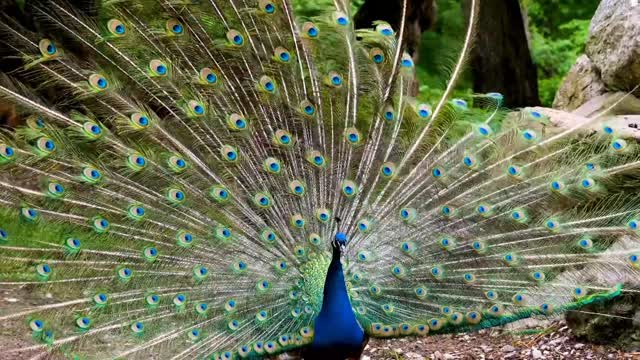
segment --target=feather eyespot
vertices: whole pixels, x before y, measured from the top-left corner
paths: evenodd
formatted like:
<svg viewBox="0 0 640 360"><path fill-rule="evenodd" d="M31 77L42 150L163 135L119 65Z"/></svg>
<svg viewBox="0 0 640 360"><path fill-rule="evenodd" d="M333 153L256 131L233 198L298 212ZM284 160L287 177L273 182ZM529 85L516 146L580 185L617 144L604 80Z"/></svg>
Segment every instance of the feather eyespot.
<svg viewBox="0 0 640 360"><path fill-rule="evenodd" d="M402 67L402 68L411 69L414 67L414 63L412 58L409 54L405 53L404 53L400 63Z"/></svg>
<svg viewBox="0 0 640 360"><path fill-rule="evenodd" d="M180 156L176 155L173 155L168 158L167 163L169 167L172 171L176 173L180 173L187 169L188 164L184 158Z"/></svg>
<svg viewBox="0 0 640 360"><path fill-rule="evenodd" d="M304 217L300 214L295 214L291 216L290 223L292 227L300 229L304 228L306 224L306 221Z"/></svg>
<svg viewBox="0 0 640 360"><path fill-rule="evenodd" d="M295 139L291 133L285 130L277 130L274 135L273 140L274 144L277 145L285 147L290 147L295 143Z"/></svg>
<svg viewBox="0 0 640 360"><path fill-rule="evenodd" d="M325 81L328 85L332 87L337 88L341 87L343 84L343 79L341 75L335 71L330 71L326 77Z"/></svg>
<svg viewBox="0 0 640 360"><path fill-rule="evenodd" d="M144 156L143 156L139 154L132 154L127 157L127 163L128 167L134 171L139 171L143 169L147 166L147 161Z"/></svg>
<svg viewBox="0 0 640 360"><path fill-rule="evenodd" d="M159 255L157 248L153 247L145 247L142 252L142 255L146 262L154 262L157 258Z"/></svg>
<svg viewBox="0 0 640 360"><path fill-rule="evenodd" d="M14 159L15 157L15 152L14 148L5 144L0 144L0 163L6 163Z"/></svg>
<svg viewBox="0 0 640 360"><path fill-rule="evenodd" d="M226 187L220 185L216 185L211 188L209 192L210 196L216 201L220 203L223 203L228 201L231 197L231 195L229 191Z"/></svg>
<svg viewBox="0 0 640 360"><path fill-rule="evenodd" d="M259 3L259 7L265 14L269 14L270 15L275 13L276 11L276 5L272 2L274 1L266 0L260 0Z"/></svg>
<svg viewBox="0 0 640 360"><path fill-rule="evenodd" d="M181 190L177 189L168 189L166 195L165 195L168 201L176 205L179 205L185 202L186 198L186 194Z"/></svg>
<svg viewBox="0 0 640 360"><path fill-rule="evenodd" d="M92 121L86 121L82 126L83 132L86 137L91 140L95 140L99 138L103 135L103 131L101 127L96 123Z"/></svg>
<svg viewBox="0 0 640 360"><path fill-rule="evenodd" d="M308 162L314 166L319 168L323 168L326 167L326 160L324 156L318 151L317 150L308 151L305 157Z"/></svg>
<svg viewBox="0 0 640 360"><path fill-rule="evenodd" d="M226 33L226 37L230 44L235 47L241 47L243 46L245 41L243 36L239 31L235 30L231 30Z"/></svg>
<svg viewBox="0 0 640 360"><path fill-rule="evenodd" d="M288 185L290 192L294 195L301 196L305 195L306 191L306 187L305 184L298 180L292 180Z"/></svg>
<svg viewBox="0 0 640 360"><path fill-rule="evenodd" d="M329 221L331 217L331 212L327 209L325 208L321 208L316 210L316 217L320 222L325 223Z"/></svg>
<svg viewBox="0 0 640 360"><path fill-rule="evenodd" d="M56 145L53 140L47 137L41 137L37 140L36 144L36 148L40 154L44 156L48 155L52 153L56 150Z"/></svg>
<svg viewBox="0 0 640 360"><path fill-rule="evenodd" d="M190 247L194 239L194 236L190 233L182 231L181 231L176 235L177 243L178 245L182 247Z"/></svg>
<svg viewBox="0 0 640 360"><path fill-rule="evenodd" d="M99 170L94 167L90 166L87 166L83 168L82 173L82 179L86 182L91 184L95 184L101 181L102 179L102 174Z"/></svg>
<svg viewBox="0 0 640 360"><path fill-rule="evenodd" d="M384 36L392 36L394 35L394 31L390 25L386 23L380 23L382 24L378 24L375 29L378 33Z"/></svg>
<svg viewBox="0 0 640 360"><path fill-rule="evenodd" d="M393 177L396 173L396 166L394 163L390 162L386 162L384 163L383 163L380 172L381 170L381 175L386 178L388 178Z"/></svg>
<svg viewBox="0 0 640 360"><path fill-rule="evenodd" d="M259 83L260 89L268 93L273 93L275 92L277 87L275 83L271 77L264 75L260 78Z"/></svg>
<svg viewBox="0 0 640 360"><path fill-rule="evenodd" d="M347 16L342 12L339 11L335 12L333 17L336 24L340 26L346 26L349 24L349 20Z"/></svg>
<svg viewBox="0 0 640 360"><path fill-rule="evenodd" d="M358 192L358 188L357 184L353 181L349 180L344 180L341 187L342 192L346 197L350 198L355 196Z"/></svg>
<svg viewBox="0 0 640 360"><path fill-rule="evenodd" d="M117 19L112 19L107 22L107 26L109 31L113 36L117 37L121 37L125 35L127 30L125 24L121 21Z"/></svg>
<svg viewBox="0 0 640 360"><path fill-rule="evenodd" d="M273 56L275 60L280 62L287 63L291 60L292 57L290 53L286 48L282 47L277 47L274 51L274 56Z"/></svg>
<svg viewBox="0 0 640 360"><path fill-rule="evenodd" d="M369 52L369 56L372 61L376 64L381 64L385 62L385 55L383 51L379 48L372 48Z"/></svg>
<svg viewBox="0 0 640 360"><path fill-rule="evenodd" d="M107 79L102 75L97 73L95 74L90 75L88 80L93 89L97 91L101 91L105 90L109 87L109 83Z"/></svg>
<svg viewBox="0 0 640 360"><path fill-rule="evenodd" d="M428 119L431 115L432 113L431 109L429 105L420 103L416 105L414 109L419 118L424 120Z"/></svg>
<svg viewBox="0 0 640 360"><path fill-rule="evenodd" d="M48 195L54 198L60 198L64 196L66 191L65 190L64 186L58 182L54 181L52 181L47 184L47 189Z"/></svg>
<svg viewBox="0 0 640 360"><path fill-rule="evenodd" d="M224 145L221 149L221 154L224 160L228 161L229 162L235 162L237 161L239 157L238 150L234 147L230 145Z"/></svg>
<svg viewBox="0 0 640 360"><path fill-rule="evenodd" d="M127 215L132 219L138 221L143 219L146 215L146 211L143 206L135 205L130 205L127 211Z"/></svg>
<svg viewBox="0 0 640 360"><path fill-rule="evenodd" d="M249 125L248 121L241 115L236 113L232 113L227 119L227 126L228 126L230 130L238 131L242 131L247 129Z"/></svg>
<svg viewBox="0 0 640 360"><path fill-rule="evenodd" d="M149 66L149 70L151 75L153 76L162 77L167 75L169 71L169 69L168 65L164 62L160 60L156 59L150 61Z"/></svg>
<svg viewBox="0 0 640 360"><path fill-rule="evenodd" d="M166 21L165 26L167 33L167 34L177 36L184 34L185 30L184 25L177 19L173 18Z"/></svg>
<svg viewBox="0 0 640 360"><path fill-rule="evenodd" d="M359 131L355 128L349 128L345 129L344 134L345 139L349 144L354 145L358 145L361 141L362 137Z"/></svg>
<svg viewBox="0 0 640 360"><path fill-rule="evenodd" d="M253 198L254 204L259 207L262 208L267 208L271 206L273 202L270 195L268 193L264 192L260 192L256 194L255 194Z"/></svg>
<svg viewBox="0 0 640 360"><path fill-rule="evenodd" d="M300 105L300 109L305 115L310 117L314 116L316 111L314 105L310 102L307 100L303 100Z"/></svg>
<svg viewBox="0 0 640 360"><path fill-rule="evenodd" d="M40 40L38 45L41 55L45 58L53 58L59 55L59 51L54 42L50 40L45 38Z"/></svg>
<svg viewBox="0 0 640 360"><path fill-rule="evenodd" d="M94 231L100 234L107 232L110 228L110 222L106 219L105 218L100 216L97 216L92 219L92 224Z"/></svg>
<svg viewBox="0 0 640 360"><path fill-rule="evenodd" d="M302 29L304 36L308 38L313 39L317 38L319 35L319 30L315 24L311 22L307 22L303 24Z"/></svg>
<svg viewBox="0 0 640 360"><path fill-rule="evenodd" d="M215 71L210 68L206 67L202 69L201 69L199 73L199 79L200 83L208 85L213 85L217 83L218 81L218 76Z"/></svg>

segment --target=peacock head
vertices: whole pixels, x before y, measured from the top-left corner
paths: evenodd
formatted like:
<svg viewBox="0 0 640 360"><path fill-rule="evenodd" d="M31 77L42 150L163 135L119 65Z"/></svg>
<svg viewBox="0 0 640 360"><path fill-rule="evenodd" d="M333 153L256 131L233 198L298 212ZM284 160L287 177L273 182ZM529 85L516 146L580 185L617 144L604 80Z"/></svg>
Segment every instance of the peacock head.
<svg viewBox="0 0 640 360"><path fill-rule="evenodd" d="M331 243L333 248L341 251L342 252L345 248L348 241L347 235L343 232L338 231L335 236L333 241ZM335 216L335 220L338 226L340 225L341 219L342 218Z"/></svg>

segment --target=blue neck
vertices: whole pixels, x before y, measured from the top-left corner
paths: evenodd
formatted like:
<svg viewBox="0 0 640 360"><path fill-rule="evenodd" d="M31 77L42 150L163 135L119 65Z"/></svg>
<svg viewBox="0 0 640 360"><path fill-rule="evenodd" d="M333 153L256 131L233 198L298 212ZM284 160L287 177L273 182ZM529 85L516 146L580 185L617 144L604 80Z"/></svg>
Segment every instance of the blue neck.
<svg viewBox="0 0 640 360"><path fill-rule="evenodd" d="M328 271L325 282L322 308L315 320L314 337L311 349L314 355L330 355L334 358L345 358L352 354L360 354L365 338L365 334L357 321L352 309L346 287L340 256L340 250L334 246L332 259Z"/></svg>

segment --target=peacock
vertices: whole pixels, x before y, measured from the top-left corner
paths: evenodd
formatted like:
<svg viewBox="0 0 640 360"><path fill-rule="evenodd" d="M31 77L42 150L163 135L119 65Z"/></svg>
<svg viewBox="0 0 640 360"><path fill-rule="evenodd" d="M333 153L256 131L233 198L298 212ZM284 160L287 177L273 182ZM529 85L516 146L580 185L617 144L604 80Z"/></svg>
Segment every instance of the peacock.
<svg viewBox="0 0 640 360"><path fill-rule="evenodd" d="M608 300L634 290L627 285L640 276L640 146L597 116L562 128L554 127L548 113L533 107L506 111L501 93L476 94L465 100L452 96L471 49L480 0L472 1L466 37L439 99L428 105L415 96L415 63L403 46L404 14L397 29L380 20L367 29L354 29L349 1L337 0L322 14L309 18L294 13L290 0L101 0L92 16L61 0L46 0L23 3L38 25L32 29L7 16L1 24L7 61L20 61L20 67L0 74L1 102L12 105L23 124L0 132L0 290L26 292L32 300L0 307L0 322L22 341L0 347L10 358L213 359L263 358L301 349L305 359L358 359L368 339L466 332L502 325L524 318L557 314Z"/></svg>

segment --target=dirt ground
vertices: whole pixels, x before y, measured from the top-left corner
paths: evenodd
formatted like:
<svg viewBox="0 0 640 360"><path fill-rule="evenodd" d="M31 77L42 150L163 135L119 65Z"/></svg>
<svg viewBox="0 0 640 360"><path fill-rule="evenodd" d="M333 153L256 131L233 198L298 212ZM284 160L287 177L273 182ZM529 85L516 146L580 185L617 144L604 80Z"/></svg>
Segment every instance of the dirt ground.
<svg viewBox="0 0 640 360"><path fill-rule="evenodd" d="M576 339L563 321L559 320L539 327L524 331L500 329L484 330L475 333L432 336L417 339L411 338L384 340L377 339L370 342L365 350L362 360L414 360L431 359L435 360L508 359L640 359L640 352L624 352L609 346L587 344Z"/></svg>

